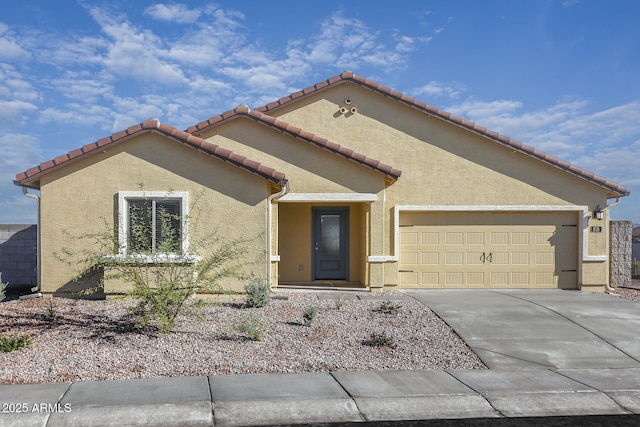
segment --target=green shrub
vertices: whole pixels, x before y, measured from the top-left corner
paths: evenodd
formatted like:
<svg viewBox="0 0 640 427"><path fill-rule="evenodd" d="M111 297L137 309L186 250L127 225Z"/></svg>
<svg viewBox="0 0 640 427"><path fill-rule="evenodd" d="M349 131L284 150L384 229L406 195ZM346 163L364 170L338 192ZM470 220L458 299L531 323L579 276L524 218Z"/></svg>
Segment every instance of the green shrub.
<svg viewBox="0 0 640 427"><path fill-rule="evenodd" d="M340 310L344 304L345 300L345 299L344 295L340 293L335 293L337 294L334 294L332 300L333 298L334 305L337 310Z"/></svg>
<svg viewBox="0 0 640 427"><path fill-rule="evenodd" d="M398 304L394 304L393 302L389 301L385 301L380 304L380 305L377 310L378 311L388 315L397 315L400 309L400 305Z"/></svg>
<svg viewBox="0 0 640 427"><path fill-rule="evenodd" d="M247 335L252 341L262 341L265 334L268 330L268 324L263 318L256 313L252 313L242 317L235 322L233 327L236 331Z"/></svg>
<svg viewBox="0 0 640 427"><path fill-rule="evenodd" d="M255 280L245 286L244 288L247 295L246 305L249 307L253 307L257 308L266 306L270 300L270 289L269 285L265 282L260 280Z"/></svg>
<svg viewBox="0 0 640 427"><path fill-rule="evenodd" d="M2 283L0 280L0 301L2 301L5 299L6 295L6 289L8 284L6 283Z"/></svg>
<svg viewBox="0 0 640 427"><path fill-rule="evenodd" d="M145 200L141 207L133 206L129 212L130 234L124 246L118 237L118 233L113 230L112 219L102 218L102 225L96 225L97 232L77 236L65 230L65 238L83 240L82 249L76 250L65 248L54 254L59 261L77 270L73 279L83 290L79 292L81 296L104 292L104 281L114 280L126 283L132 288L127 294L137 302L127 319L139 325L155 327L165 334L172 330L179 315L197 315L197 305L188 305L188 300L196 293L223 292L222 281L228 278L245 280L248 276L244 268L253 262L246 258L247 246L252 239L225 240L217 231L210 230L208 214L198 203L204 195L203 190L192 204L189 215L178 215L162 209L156 213L156 226L149 219L152 215L150 200ZM181 253L182 230L190 229L189 253ZM156 240L148 237L156 235ZM202 221L207 223L201 228Z"/></svg>
<svg viewBox="0 0 640 427"><path fill-rule="evenodd" d="M308 306L310 307L306 307L303 311L303 316L304 324L310 327L318 312L318 308L314 306Z"/></svg>
<svg viewBox="0 0 640 427"><path fill-rule="evenodd" d="M364 345L376 347L387 347L391 349L397 348L397 343L395 339L391 335L387 335L385 331L379 333L375 332L372 332L369 337L365 338L363 342Z"/></svg>
<svg viewBox="0 0 640 427"><path fill-rule="evenodd" d="M23 347L32 345L33 343L32 339L30 335L21 335L17 336L0 336L0 352L9 352L17 350Z"/></svg>

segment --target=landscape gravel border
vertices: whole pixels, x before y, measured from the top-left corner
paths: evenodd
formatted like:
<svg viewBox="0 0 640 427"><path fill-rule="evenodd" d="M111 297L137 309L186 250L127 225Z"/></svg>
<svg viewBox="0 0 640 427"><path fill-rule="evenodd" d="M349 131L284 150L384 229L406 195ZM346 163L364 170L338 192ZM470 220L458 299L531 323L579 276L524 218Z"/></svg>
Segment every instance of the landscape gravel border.
<svg viewBox="0 0 640 427"><path fill-rule="evenodd" d="M32 346L8 353L0 353L0 383L41 383L117 379L249 373L281 373L323 371L441 369L486 369L484 365L471 349L438 317L426 306L398 292L377 294L373 300L370 293L339 293L331 296L305 292L275 293L268 306L261 308L243 308L243 298L222 297L206 299L199 320L189 316L180 316L173 333L160 334L151 329L139 330L132 328L127 308L133 304L130 300L91 301L50 298L7 301L0 304L0 335L30 334L35 342ZM253 341L233 328L235 323L250 314L257 315L269 324L263 341ZM382 333L394 338L397 348L368 346L364 344L372 333ZM313 306L319 309L310 327L304 324L302 315L304 308ZM396 313L386 313L378 309L387 298L398 309Z"/></svg>

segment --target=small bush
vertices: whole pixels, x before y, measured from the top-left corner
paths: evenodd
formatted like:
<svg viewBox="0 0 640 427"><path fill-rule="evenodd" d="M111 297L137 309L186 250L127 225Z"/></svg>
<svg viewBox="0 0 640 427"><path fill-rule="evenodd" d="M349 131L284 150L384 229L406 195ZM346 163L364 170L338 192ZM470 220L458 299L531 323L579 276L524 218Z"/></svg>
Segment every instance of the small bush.
<svg viewBox="0 0 640 427"><path fill-rule="evenodd" d="M266 332L268 331L268 326L267 322L263 319L256 313L252 313L252 314L242 317L234 323L233 327L236 331L247 335L251 340L256 341L262 341Z"/></svg>
<svg viewBox="0 0 640 427"><path fill-rule="evenodd" d="M377 311L381 312L387 315L397 315L400 309L400 305L399 304L395 304L391 301L385 301L381 303L382 304L378 307Z"/></svg>
<svg viewBox="0 0 640 427"><path fill-rule="evenodd" d="M633 259L632 264L632 277L636 278L640 278L640 259Z"/></svg>
<svg viewBox="0 0 640 427"><path fill-rule="evenodd" d="M395 339L391 336L387 335L385 331L379 333L375 332L372 332L369 337L364 340L363 343L364 345L376 347L387 347L391 349L397 348L397 344Z"/></svg>
<svg viewBox="0 0 640 427"><path fill-rule="evenodd" d="M54 304L53 299L53 297L50 297L48 305L46 309L46 314L51 320L55 320L57 316L57 311Z"/></svg>
<svg viewBox="0 0 640 427"><path fill-rule="evenodd" d="M263 281L255 280L244 287L245 291L247 294L247 298L246 305L249 307L253 307L257 308L266 306L270 300L270 288L268 284Z"/></svg>
<svg viewBox="0 0 640 427"><path fill-rule="evenodd" d="M340 310L344 304L345 300L345 299L344 295L340 293L336 293L335 295L334 293L333 299L334 305L337 310Z"/></svg>
<svg viewBox="0 0 640 427"><path fill-rule="evenodd" d="M303 311L303 316L304 324L308 326L311 326L313 321L317 315L318 311L318 308L314 306L308 306L310 307L306 307Z"/></svg>
<svg viewBox="0 0 640 427"><path fill-rule="evenodd" d="M32 339L30 335L21 335L17 336L0 336L0 352L9 352L17 350L23 347L32 345L33 343Z"/></svg>

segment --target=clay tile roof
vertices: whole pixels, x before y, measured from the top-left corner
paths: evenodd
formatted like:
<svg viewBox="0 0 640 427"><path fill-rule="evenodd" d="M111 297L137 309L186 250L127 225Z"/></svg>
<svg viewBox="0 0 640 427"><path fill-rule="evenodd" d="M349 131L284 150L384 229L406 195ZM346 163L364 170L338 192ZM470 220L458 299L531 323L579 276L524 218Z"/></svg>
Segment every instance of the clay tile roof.
<svg viewBox="0 0 640 427"><path fill-rule="evenodd" d="M37 166L16 175L15 185L38 186L40 177L80 159L87 157L147 132L154 132L169 138L177 142L240 168L281 186L286 179L285 174L211 143L191 134L162 123L156 120L148 120L130 127L125 130L117 132L112 135L64 155L59 156L52 160L44 162Z"/></svg>
<svg viewBox="0 0 640 427"><path fill-rule="evenodd" d="M320 91L345 83L352 83L399 102L424 113L480 135L515 151L521 152L531 157L606 189L615 196L626 196L631 193L623 186L550 155L543 153L517 141L485 128L474 123L432 106L365 78L346 71L303 90L305 96L309 96ZM298 96L289 95L267 105L254 109L253 112L268 114L298 99Z"/></svg>
<svg viewBox="0 0 640 427"><path fill-rule="evenodd" d="M195 134L199 134L213 127L234 119L241 117L252 119L258 123L269 127L300 140L340 156L358 164L366 167L384 175L394 181L398 179L403 172L390 166L385 165L374 159L369 158L362 154L357 153L347 148L310 133L272 116L267 115L255 110L250 111L247 107L241 106L233 110L211 118L187 129L186 132Z"/></svg>

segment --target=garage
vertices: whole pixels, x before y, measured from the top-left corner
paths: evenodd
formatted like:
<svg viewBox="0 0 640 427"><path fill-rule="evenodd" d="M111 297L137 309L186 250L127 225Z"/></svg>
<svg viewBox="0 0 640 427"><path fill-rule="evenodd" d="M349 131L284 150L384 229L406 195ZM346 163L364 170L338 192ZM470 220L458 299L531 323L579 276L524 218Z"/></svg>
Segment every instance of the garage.
<svg viewBox="0 0 640 427"><path fill-rule="evenodd" d="M458 212L431 211L427 212L401 212L399 230L400 253L399 262L400 286L410 288L554 288L573 289L578 287L578 253L579 217L577 211L543 212L504 212L486 211Z"/></svg>

